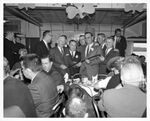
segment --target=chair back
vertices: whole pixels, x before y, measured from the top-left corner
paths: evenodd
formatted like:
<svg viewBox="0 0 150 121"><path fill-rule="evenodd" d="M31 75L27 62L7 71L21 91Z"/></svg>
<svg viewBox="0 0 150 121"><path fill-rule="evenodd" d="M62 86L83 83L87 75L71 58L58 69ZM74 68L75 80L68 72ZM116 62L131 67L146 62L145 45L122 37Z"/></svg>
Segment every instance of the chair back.
<svg viewBox="0 0 150 121"><path fill-rule="evenodd" d="M63 112L64 107L65 108L66 97L64 93L64 92L61 93L57 96L59 96L59 100L58 101L54 106L52 109L52 115L49 117L64 117Z"/></svg>
<svg viewBox="0 0 150 121"><path fill-rule="evenodd" d="M92 103L97 117L106 117L106 113L104 112L99 110L98 105L98 101L100 101L101 97L102 92L103 94L103 89L100 89L98 94L94 95L92 98Z"/></svg>
<svg viewBox="0 0 150 121"><path fill-rule="evenodd" d="M98 80L103 79L104 79L108 76L105 74L98 74Z"/></svg>

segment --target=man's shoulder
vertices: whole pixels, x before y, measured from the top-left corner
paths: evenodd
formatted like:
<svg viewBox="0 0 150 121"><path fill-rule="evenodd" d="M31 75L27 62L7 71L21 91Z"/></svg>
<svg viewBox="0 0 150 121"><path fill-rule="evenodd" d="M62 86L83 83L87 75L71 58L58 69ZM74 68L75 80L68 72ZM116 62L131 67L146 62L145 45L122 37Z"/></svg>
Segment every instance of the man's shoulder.
<svg viewBox="0 0 150 121"><path fill-rule="evenodd" d="M59 48L57 46L50 49L53 53L54 52Z"/></svg>

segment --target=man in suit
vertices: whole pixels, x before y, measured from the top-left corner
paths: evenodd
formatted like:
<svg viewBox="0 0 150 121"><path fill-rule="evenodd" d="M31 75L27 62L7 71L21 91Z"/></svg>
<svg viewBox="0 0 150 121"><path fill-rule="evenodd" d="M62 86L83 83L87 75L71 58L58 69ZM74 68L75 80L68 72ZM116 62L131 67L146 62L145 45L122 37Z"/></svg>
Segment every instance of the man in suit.
<svg viewBox="0 0 150 121"><path fill-rule="evenodd" d="M74 64L76 65L70 68L69 69L70 75L72 76L77 73L79 73L80 68L80 64L78 64L75 63L77 63L81 61L81 53L76 50L77 48L77 44L75 40L70 40L69 43L69 52L68 50L69 56L68 57L70 58L67 59L69 62L69 59L71 59L70 62L69 66L70 64L70 66Z"/></svg>
<svg viewBox="0 0 150 121"><path fill-rule="evenodd" d="M97 45L95 45L94 40L93 34L91 32L87 32L85 33L86 41L87 45L82 48L81 59L81 60L85 60L82 64L80 68L80 72L83 78L84 77L88 77L91 81L92 77L92 76L96 76L98 74L99 70L99 64L101 61L99 57L99 56L103 55L101 47ZM97 56L91 59L87 59L94 56Z"/></svg>
<svg viewBox="0 0 150 121"><path fill-rule="evenodd" d="M39 57L43 57L41 56L49 54L49 49L50 51L49 44L50 43L52 39L52 35L51 31L47 30L43 32L43 40L38 43L36 47L36 52L35 52Z"/></svg>
<svg viewBox="0 0 150 121"><path fill-rule="evenodd" d="M114 48L119 50L119 52L120 56L126 57L125 56L125 51L127 47L127 45L126 38L123 36L121 36L121 29L116 29L115 31L115 35L113 36L114 40Z"/></svg>
<svg viewBox="0 0 150 121"><path fill-rule="evenodd" d="M66 52L68 48L66 47L64 47L66 43L66 38L67 40L66 35L62 35L60 36L59 37L57 42L57 46L51 49L50 52L50 58L51 56L53 63L54 61L54 64L60 71L63 76L68 72L67 67L70 65L68 65L66 56L69 56L69 54L66 54Z"/></svg>
<svg viewBox="0 0 150 121"><path fill-rule="evenodd" d="M54 79L57 86L57 91L58 91L62 92L64 89L64 82L65 84L63 77L59 72L59 71L55 66L51 60L49 56L50 55L46 55L41 58L42 66L43 70L46 72Z"/></svg>
<svg viewBox="0 0 150 121"><path fill-rule="evenodd" d="M114 42L113 37L108 37L106 40L106 49L104 55L104 57L101 57L101 60L103 60L100 64L101 69L100 67L101 70L99 71L104 74L107 74L108 73L107 66L106 66L109 60L114 57L119 56L119 54L118 50L115 50L113 46L114 44Z"/></svg>
<svg viewBox="0 0 150 121"><path fill-rule="evenodd" d="M85 39L85 35L80 35L79 38L77 49L80 53L82 49L81 48L85 45L86 45Z"/></svg>
<svg viewBox="0 0 150 121"><path fill-rule="evenodd" d="M97 40L98 44L102 47L103 53L106 49L106 37L104 33L98 33L97 36Z"/></svg>
<svg viewBox="0 0 150 121"><path fill-rule="evenodd" d="M7 32L5 37L4 40L4 58L5 56L8 60L10 65L10 70L12 68L15 62L15 56L16 52L14 50L14 42L13 44L14 37L14 33L12 32Z"/></svg>
<svg viewBox="0 0 150 121"><path fill-rule="evenodd" d="M3 61L4 71L4 112L5 112L4 116L7 117L36 117L36 113L34 103L30 92L28 88L22 81L11 76L10 75L10 70L8 62L6 58L5 57ZM10 110L10 107L14 107L12 108Z"/></svg>
<svg viewBox="0 0 150 121"><path fill-rule="evenodd" d="M26 78L27 78L31 80L31 84L28 85L28 87L32 95L36 109L37 115L39 117L48 117L52 114L52 110L53 106L57 103L58 97L58 93L56 87L56 82L44 71L42 71L42 67L40 59L36 54L27 54L27 55L23 57L23 72Z"/></svg>
<svg viewBox="0 0 150 121"><path fill-rule="evenodd" d="M106 111L107 115L110 117L142 117L142 116L144 112L147 107L146 102L146 95L139 87L141 83L142 82L144 81L144 77L143 72L141 65L138 60L134 57L127 57L124 62L122 66L120 74L121 74L121 78L123 87L122 87L118 89L111 89L104 91L103 95L102 95L101 99L98 103L99 109L102 111Z"/></svg>

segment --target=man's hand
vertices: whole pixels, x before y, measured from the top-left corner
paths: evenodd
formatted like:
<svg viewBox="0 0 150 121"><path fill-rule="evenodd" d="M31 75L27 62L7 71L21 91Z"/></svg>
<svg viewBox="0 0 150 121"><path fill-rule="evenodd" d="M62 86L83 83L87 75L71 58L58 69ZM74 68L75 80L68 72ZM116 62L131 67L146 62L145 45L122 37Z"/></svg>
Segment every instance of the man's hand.
<svg viewBox="0 0 150 121"><path fill-rule="evenodd" d="M118 49L114 49L114 51L118 51L119 53L119 50Z"/></svg>
<svg viewBox="0 0 150 121"><path fill-rule="evenodd" d="M21 70L18 68L15 70L11 70L10 73L11 77L12 76L19 71Z"/></svg>
<svg viewBox="0 0 150 121"><path fill-rule="evenodd" d="M66 66L62 64L61 66L60 64L60 68L64 70L64 69L68 68Z"/></svg>
<svg viewBox="0 0 150 121"><path fill-rule="evenodd" d="M64 85L58 85L57 88L58 93L62 93L64 90Z"/></svg>
<svg viewBox="0 0 150 121"><path fill-rule="evenodd" d="M106 59L102 56L99 57L101 61L104 61Z"/></svg>
<svg viewBox="0 0 150 121"><path fill-rule="evenodd" d="M85 60L86 63L90 63L90 60L88 59Z"/></svg>
<svg viewBox="0 0 150 121"><path fill-rule="evenodd" d="M82 63L80 62L77 64L75 65L78 67L80 67Z"/></svg>

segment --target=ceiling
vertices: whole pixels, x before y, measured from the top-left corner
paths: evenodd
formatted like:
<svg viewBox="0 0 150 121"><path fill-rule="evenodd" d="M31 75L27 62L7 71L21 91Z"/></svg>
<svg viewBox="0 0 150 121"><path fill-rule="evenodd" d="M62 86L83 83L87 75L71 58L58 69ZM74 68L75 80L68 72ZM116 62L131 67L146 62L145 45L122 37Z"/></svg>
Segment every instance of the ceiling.
<svg viewBox="0 0 150 121"><path fill-rule="evenodd" d="M115 25L119 25L124 26L126 25L142 14L145 13L143 17L140 20L146 19L146 11L138 12L136 11L133 15L132 11L126 12L125 12L123 8L96 8L96 12L93 14L87 16L82 19L75 18L73 19L68 19L67 17L66 8L64 7L39 7L39 6L32 9L29 8L28 10L24 9L19 9L18 7L14 6L4 6L4 18L8 20L10 20L14 18L14 16L20 18L24 19L32 23L40 26L43 23L56 23L75 24L80 24L84 23L95 24L100 24Z"/></svg>

